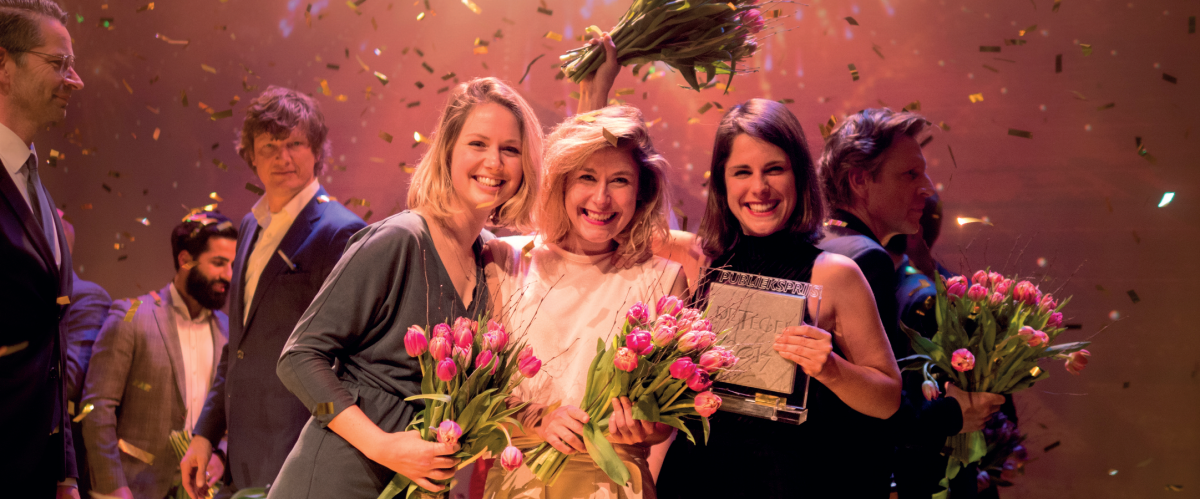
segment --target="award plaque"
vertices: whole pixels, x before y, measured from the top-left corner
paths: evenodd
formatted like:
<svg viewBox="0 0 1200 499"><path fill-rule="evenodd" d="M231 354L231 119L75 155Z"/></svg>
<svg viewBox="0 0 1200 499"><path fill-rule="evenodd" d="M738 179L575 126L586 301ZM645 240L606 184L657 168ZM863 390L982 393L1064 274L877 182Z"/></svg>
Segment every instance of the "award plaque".
<svg viewBox="0 0 1200 499"><path fill-rule="evenodd" d="M808 300L815 300L815 309L819 310L821 287L813 284L718 269L704 269L708 317L715 331L725 331L719 343L733 351L739 358L736 368L722 375L720 381L734 388L718 390L723 402L720 410L793 424L802 424L807 418L807 402L808 378L796 364L784 358L772 348L775 340L785 327L808 324L816 326L815 313L810 323L804 320L808 315ZM800 406L788 405L787 399L802 401Z"/></svg>

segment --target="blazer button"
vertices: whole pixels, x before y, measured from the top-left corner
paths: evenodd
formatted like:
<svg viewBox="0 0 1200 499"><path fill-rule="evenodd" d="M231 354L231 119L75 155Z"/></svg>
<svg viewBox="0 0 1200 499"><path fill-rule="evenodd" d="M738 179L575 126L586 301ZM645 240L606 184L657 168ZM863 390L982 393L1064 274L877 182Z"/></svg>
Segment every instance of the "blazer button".
<svg viewBox="0 0 1200 499"><path fill-rule="evenodd" d="M237 353L237 358L239 359L243 359L244 357L244 351L240 350L238 350Z"/></svg>

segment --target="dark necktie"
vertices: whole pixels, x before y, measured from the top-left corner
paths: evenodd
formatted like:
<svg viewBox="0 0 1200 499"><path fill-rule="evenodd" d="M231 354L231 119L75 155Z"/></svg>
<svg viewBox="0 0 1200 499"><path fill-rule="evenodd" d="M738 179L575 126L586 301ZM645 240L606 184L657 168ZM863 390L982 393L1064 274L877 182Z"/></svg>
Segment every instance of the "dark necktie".
<svg viewBox="0 0 1200 499"><path fill-rule="evenodd" d="M40 190L41 183L38 174L38 164L36 153L31 151L30 157L25 164L27 171L27 188L31 208L35 217L42 229L47 242L53 254L57 255L56 240L54 236L55 228L52 215L53 208L49 205Z"/></svg>

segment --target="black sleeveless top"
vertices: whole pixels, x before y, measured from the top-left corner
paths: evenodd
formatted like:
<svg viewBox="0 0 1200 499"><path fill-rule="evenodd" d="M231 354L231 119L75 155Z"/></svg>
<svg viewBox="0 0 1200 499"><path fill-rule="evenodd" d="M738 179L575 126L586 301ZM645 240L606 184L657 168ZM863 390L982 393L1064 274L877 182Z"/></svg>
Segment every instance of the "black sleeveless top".
<svg viewBox="0 0 1200 499"><path fill-rule="evenodd" d="M815 378L809 385L808 420L798 426L720 411L710 418L711 432L708 444L703 444L703 431L692 431L698 442L694 446L684 434L679 434L667 454L657 485L658 498L735 497L888 497L892 444L884 433L884 420L870 417L853 410ZM795 234L777 233L764 237L741 236L731 249L713 261L711 267L811 283L813 263L822 251ZM788 404L800 406L805 376L800 375ZM833 352L843 355L835 341ZM822 291L827 295L838 291L827 288Z"/></svg>

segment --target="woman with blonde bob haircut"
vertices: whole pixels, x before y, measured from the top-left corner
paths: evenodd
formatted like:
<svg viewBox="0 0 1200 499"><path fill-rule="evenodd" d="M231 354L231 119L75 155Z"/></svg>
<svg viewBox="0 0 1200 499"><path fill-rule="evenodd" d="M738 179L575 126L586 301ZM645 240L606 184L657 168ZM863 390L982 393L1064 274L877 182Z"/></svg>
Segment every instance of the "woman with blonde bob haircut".
<svg viewBox="0 0 1200 499"><path fill-rule="evenodd" d="M377 498L394 473L401 473L429 492L443 488L430 481L453 478L459 444L423 441L418 431L404 431L420 405L404 401L406 397L421 393L422 372L417 360L405 353L404 338L407 328L483 316L491 300L484 276L484 247L493 237L484 227L488 222L527 225L536 190L542 136L540 124L524 100L508 86L495 78L478 78L457 86L433 133L433 147L423 159L409 189L409 209L373 224L353 235L343 255L290 336L276 367L281 380L310 410L313 416L302 432L271 489L270 498ZM297 278L303 278L303 262L298 262Z"/></svg>
<svg viewBox="0 0 1200 499"><path fill-rule="evenodd" d="M507 474L493 467L483 496L492 499L536 497L573 497L655 498L654 479L673 430L667 425L634 420L629 398L614 399L608 437L632 474L630 484L616 484L588 457L581 435L588 416L580 408L596 340L608 340L621 329L624 311L638 301L654 304L660 296L685 294L686 286L679 264L652 255L651 242L667 237L665 160L654 148L640 111L630 106L613 106L567 119L549 135L545 157L545 172L535 212L536 237L508 237L489 244L497 265L489 267L488 279L496 279L500 299L511 299L503 308L509 326L525 333L526 340L546 363L543 375L526 380L516 389L515 397L532 404L519 415L527 432L514 438L514 445L527 452L544 441L571 457L552 487L545 485L526 466ZM614 259L633 263L628 267L614 265Z"/></svg>

